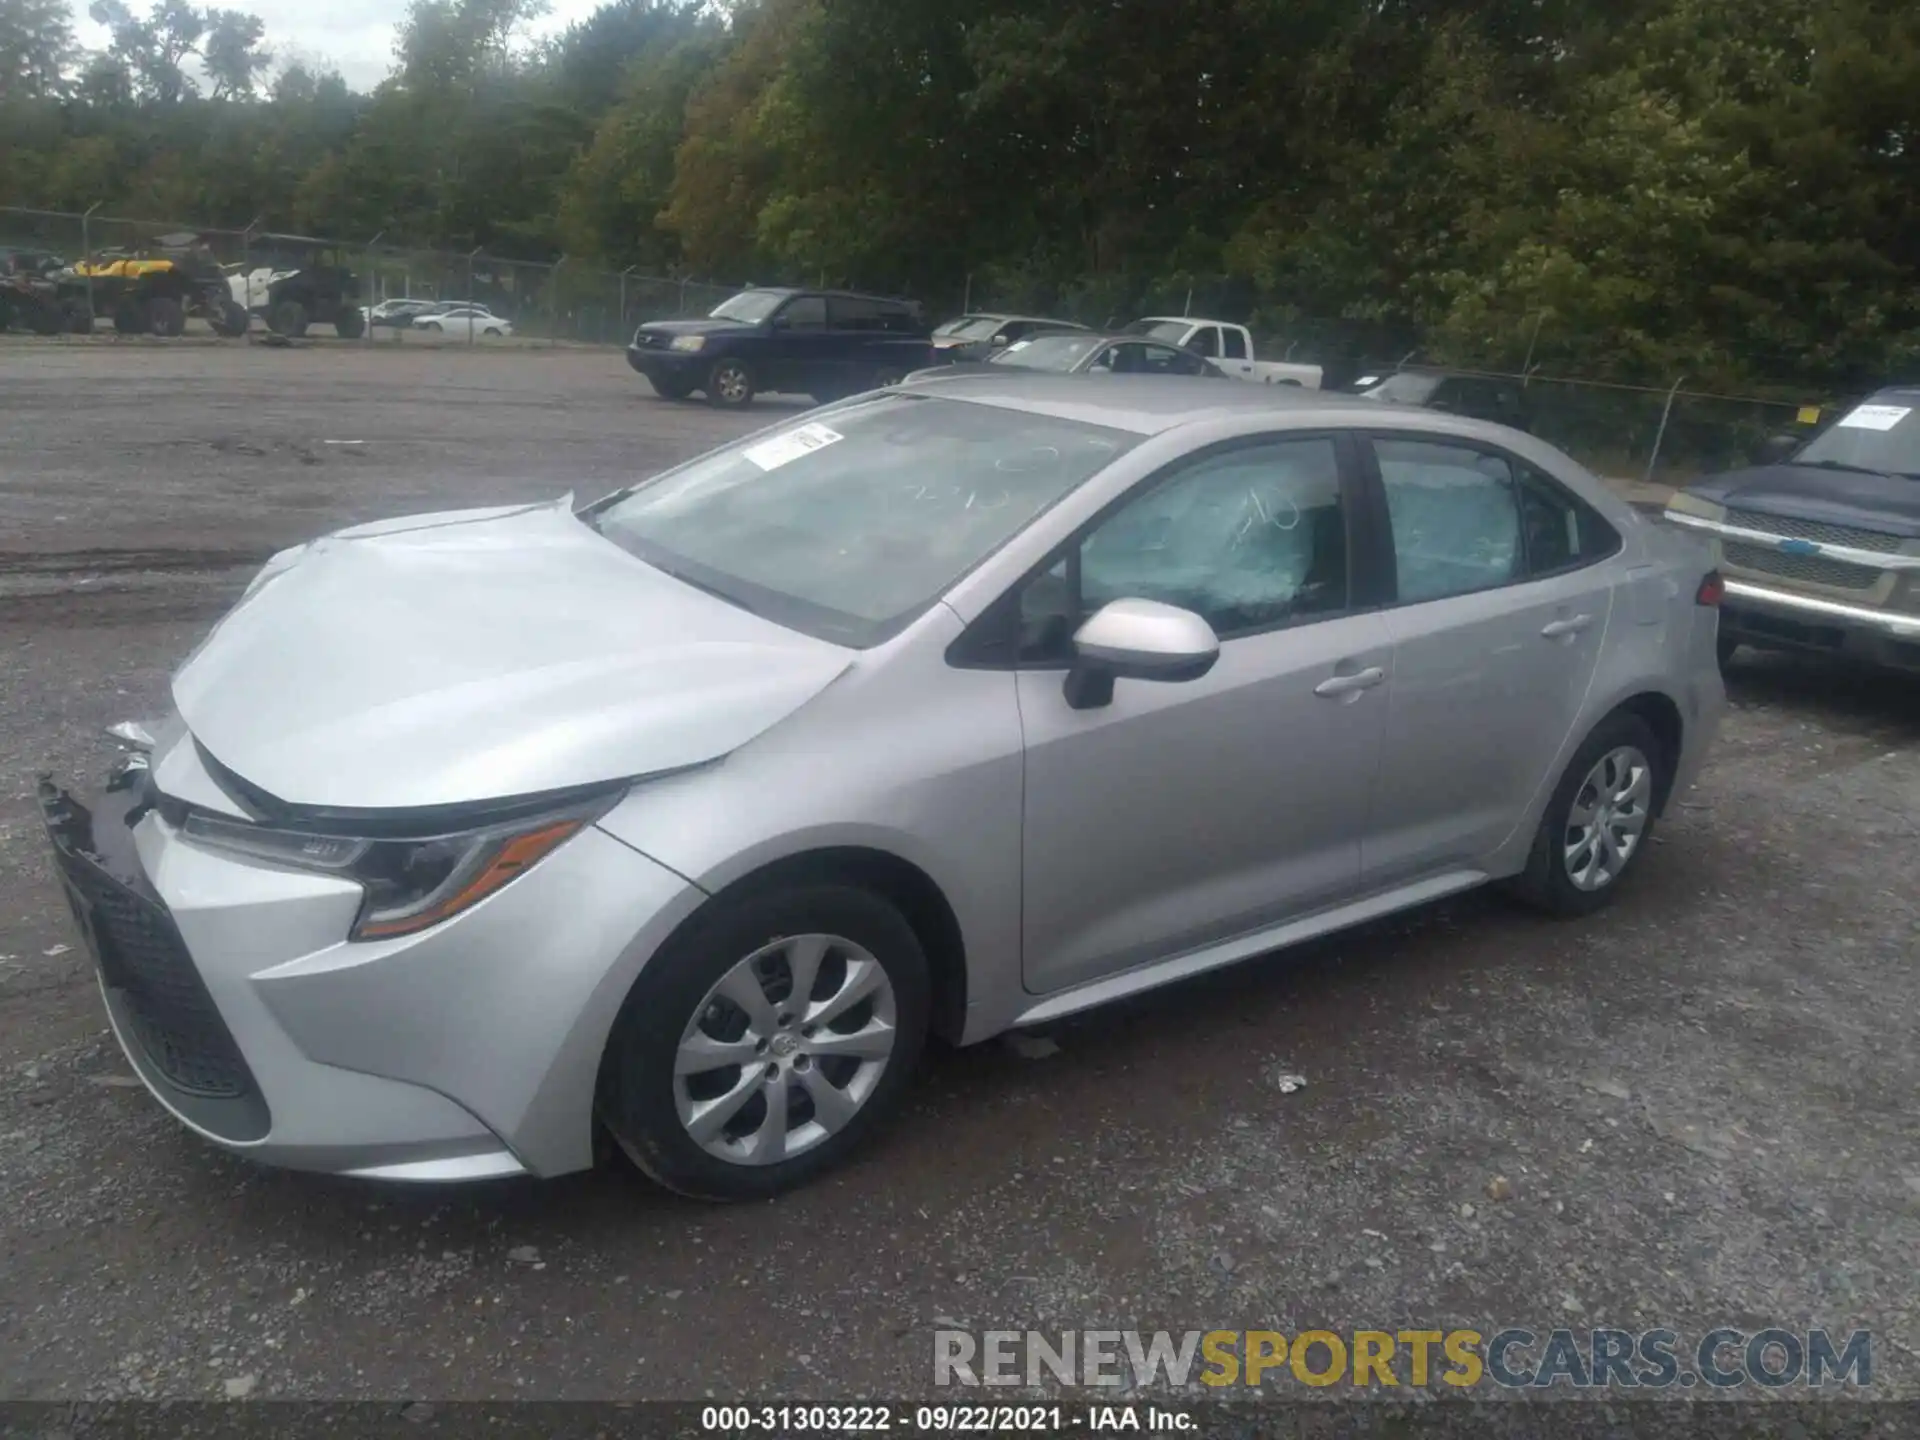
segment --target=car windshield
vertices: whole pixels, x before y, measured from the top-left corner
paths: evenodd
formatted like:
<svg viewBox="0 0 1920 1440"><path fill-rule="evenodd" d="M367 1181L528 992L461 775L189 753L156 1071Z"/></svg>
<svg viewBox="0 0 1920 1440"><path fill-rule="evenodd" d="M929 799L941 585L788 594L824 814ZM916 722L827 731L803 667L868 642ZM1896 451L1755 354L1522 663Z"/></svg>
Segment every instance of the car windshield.
<svg viewBox="0 0 1920 1440"><path fill-rule="evenodd" d="M1150 321L1141 319L1128 326L1125 333L1152 338L1176 346L1180 345L1191 328L1190 323L1171 320Z"/></svg>
<svg viewBox="0 0 1920 1440"><path fill-rule="evenodd" d="M1844 414L1834 426L1815 438L1793 458L1799 464L1853 469L1920 479L1920 392L1893 392L1880 395Z"/></svg>
<svg viewBox="0 0 1920 1440"><path fill-rule="evenodd" d="M1422 405L1431 397L1439 382L1439 377L1406 372L1389 376L1385 381L1362 391L1364 397L1400 404Z"/></svg>
<svg viewBox="0 0 1920 1440"><path fill-rule="evenodd" d="M957 322L953 328L946 328L941 332L945 338L980 339L991 337L1002 322L996 317L978 317L961 323Z"/></svg>
<svg viewBox="0 0 1920 1440"><path fill-rule="evenodd" d="M602 533L652 565L768 619L836 643L865 647L894 633L1029 522L1138 442L1133 434L1038 414L925 396L894 393L734 444L615 497L588 518Z"/></svg>
<svg viewBox="0 0 1920 1440"><path fill-rule="evenodd" d="M769 317L788 296L783 292L761 291L746 291L735 295L722 302L710 312L710 318L733 320L748 323L756 323Z"/></svg>
<svg viewBox="0 0 1920 1440"><path fill-rule="evenodd" d="M1060 372L1068 372L1102 342L1098 337L1079 335L1045 335L1012 344L992 358L992 363L1021 368Z"/></svg>

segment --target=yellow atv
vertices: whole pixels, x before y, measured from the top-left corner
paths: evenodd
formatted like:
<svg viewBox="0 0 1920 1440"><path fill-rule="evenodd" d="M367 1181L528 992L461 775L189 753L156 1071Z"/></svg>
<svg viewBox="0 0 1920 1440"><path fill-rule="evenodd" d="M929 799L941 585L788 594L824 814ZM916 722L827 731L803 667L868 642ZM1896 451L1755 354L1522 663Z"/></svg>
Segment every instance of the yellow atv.
<svg viewBox="0 0 1920 1440"><path fill-rule="evenodd" d="M62 305L91 303L91 313L110 315L116 331L125 334L181 335L188 317L204 318L219 336L244 335L250 323L245 309L233 301L220 267L200 237L186 232L159 236L150 248L102 252L77 263L60 281Z"/></svg>

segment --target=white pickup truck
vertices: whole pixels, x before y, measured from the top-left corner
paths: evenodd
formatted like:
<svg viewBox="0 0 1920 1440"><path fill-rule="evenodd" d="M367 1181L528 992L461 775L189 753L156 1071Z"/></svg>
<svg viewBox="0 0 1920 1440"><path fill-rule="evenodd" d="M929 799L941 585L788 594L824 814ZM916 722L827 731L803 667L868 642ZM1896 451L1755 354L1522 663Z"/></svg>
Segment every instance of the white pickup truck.
<svg viewBox="0 0 1920 1440"><path fill-rule="evenodd" d="M1146 317L1127 327L1128 333L1141 335L1178 346L1205 357L1231 378L1258 383L1294 385L1314 389L1322 387L1323 371L1318 365L1255 360L1251 333L1243 326L1211 319L1186 317Z"/></svg>

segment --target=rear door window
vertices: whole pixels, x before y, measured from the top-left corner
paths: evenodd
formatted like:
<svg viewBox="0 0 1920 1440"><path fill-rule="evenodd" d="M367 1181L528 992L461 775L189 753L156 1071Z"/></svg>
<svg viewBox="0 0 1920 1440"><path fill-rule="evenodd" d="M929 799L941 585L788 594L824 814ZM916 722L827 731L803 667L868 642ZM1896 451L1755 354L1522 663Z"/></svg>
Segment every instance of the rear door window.
<svg viewBox="0 0 1920 1440"><path fill-rule="evenodd" d="M1467 446L1436 441L1375 438L1373 444L1389 513L1399 601L1417 603L1477 592L1511 583L1525 573L1516 477L1511 463L1504 457Z"/></svg>

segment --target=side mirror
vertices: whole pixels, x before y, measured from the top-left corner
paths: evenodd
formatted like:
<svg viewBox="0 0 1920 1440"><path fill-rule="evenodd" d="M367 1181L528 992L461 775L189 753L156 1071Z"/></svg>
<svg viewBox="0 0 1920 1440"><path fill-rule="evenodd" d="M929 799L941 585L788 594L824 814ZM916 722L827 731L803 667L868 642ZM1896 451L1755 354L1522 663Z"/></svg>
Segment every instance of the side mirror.
<svg viewBox="0 0 1920 1440"><path fill-rule="evenodd" d="M1760 457L1764 463L1773 464L1783 463L1799 450L1804 442L1803 437L1790 434L1775 434L1767 438L1761 445Z"/></svg>
<svg viewBox="0 0 1920 1440"><path fill-rule="evenodd" d="M1218 659L1219 641L1209 623L1196 613L1167 604L1143 599L1121 599L1108 603L1082 625L1074 637L1075 659L1065 682L1065 697L1073 709L1093 709L1111 703L1114 681L1121 678L1173 683L1189 681L1205 676Z"/></svg>

